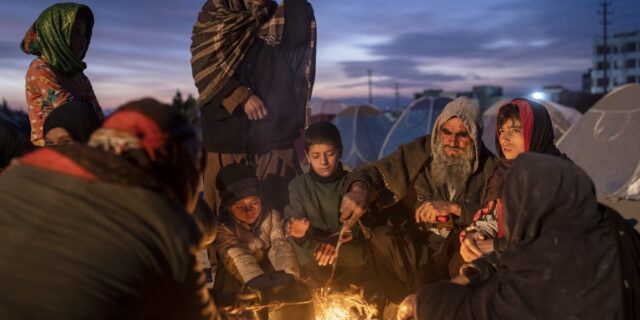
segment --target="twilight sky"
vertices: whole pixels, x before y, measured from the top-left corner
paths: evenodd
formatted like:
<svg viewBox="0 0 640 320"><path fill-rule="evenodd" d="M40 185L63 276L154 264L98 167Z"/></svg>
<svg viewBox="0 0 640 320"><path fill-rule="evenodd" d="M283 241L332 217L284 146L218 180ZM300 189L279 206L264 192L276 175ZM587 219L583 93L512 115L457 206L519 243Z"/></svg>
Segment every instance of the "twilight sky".
<svg viewBox="0 0 640 320"><path fill-rule="evenodd" d="M314 5L318 28L317 76L314 97L324 99L367 96L367 69L374 69L374 96L392 95L396 81L400 84L402 95L407 96L426 88L441 88L447 90L469 90L472 85L489 84L503 86L509 94L524 94L544 85L559 84L575 89L579 89L581 73L590 67L593 37L601 34L597 0L349 0L309 0ZM85 72L92 82L97 96L103 107L114 107L135 98L149 95L168 102L178 88L184 93L197 93L191 77L189 45L192 25L204 0L86 0L96 18L92 41L85 61L89 65ZM33 57L22 53L18 47L24 33L40 12L55 2L42 0L3 0L3 9L0 13L0 98L4 96L12 107L24 107L24 74ZM613 0L612 32L640 30L640 0Z"/></svg>

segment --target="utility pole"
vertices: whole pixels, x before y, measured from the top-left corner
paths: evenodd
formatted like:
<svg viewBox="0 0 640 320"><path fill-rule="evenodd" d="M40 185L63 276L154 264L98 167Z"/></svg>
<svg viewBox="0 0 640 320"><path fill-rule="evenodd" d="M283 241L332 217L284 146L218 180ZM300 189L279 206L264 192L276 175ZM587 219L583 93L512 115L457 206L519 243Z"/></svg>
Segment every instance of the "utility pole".
<svg viewBox="0 0 640 320"><path fill-rule="evenodd" d="M396 81L395 86L395 106L396 112L399 108L399 85Z"/></svg>
<svg viewBox="0 0 640 320"><path fill-rule="evenodd" d="M601 23L603 27L603 45L604 59L603 63L604 73L603 83L604 89L604 94L608 93L609 81L608 73L609 69L608 52L609 54L608 37L608 26L610 23L608 16L614 13L608 10L612 5L612 1L603 1L599 4L603 9L597 13L602 15L602 19Z"/></svg>
<svg viewBox="0 0 640 320"><path fill-rule="evenodd" d="M372 104L372 69L368 69L368 80L369 96L368 101L371 106Z"/></svg>

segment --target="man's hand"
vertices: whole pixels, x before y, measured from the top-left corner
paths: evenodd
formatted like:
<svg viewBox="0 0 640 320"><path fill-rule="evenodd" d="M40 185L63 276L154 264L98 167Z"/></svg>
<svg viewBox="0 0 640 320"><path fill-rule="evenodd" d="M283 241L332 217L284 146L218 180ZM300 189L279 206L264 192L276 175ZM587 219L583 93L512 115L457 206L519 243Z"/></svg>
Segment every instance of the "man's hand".
<svg viewBox="0 0 640 320"><path fill-rule="evenodd" d="M366 212L368 196L368 188L366 184L360 181L356 181L350 186L350 191L343 196L340 208L340 221L344 223L344 228L349 229L354 226L357 220Z"/></svg>
<svg viewBox="0 0 640 320"><path fill-rule="evenodd" d="M404 299L399 306L396 318L398 320L404 320L417 319L416 311L417 311L416 305L417 305L416 299L416 294L411 294Z"/></svg>
<svg viewBox="0 0 640 320"><path fill-rule="evenodd" d="M450 282L460 285L467 285L470 283L470 279L464 274L461 274L451 279Z"/></svg>
<svg viewBox="0 0 640 320"><path fill-rule="evenodd" d="M249 98L244 105L244 111L250 120L258 120L262 119L267 116L267 110L262 100L256 95L252 94Z"/></svg>
<svg viewBox="0 0 640 320"><path fill-rule="evenodd" d="M287 237L299 238L303 238L309 228L310 224L309 220L305 218L292 218L287 222L286 233Z"/></svg>
<svg viewBox="0 0 640 320"><path fill-rule="evenodd" d="M471 262L478 258L484 254L488 253L493 252L493 239L488 239L483 233L479 232L473 232L466 235L462 241L460 251L461 256L465 262Z"/></svg>
<svg viewBox="0 0 640 320"><path fill-rule="evenodd" d="M436 223L437 217L442 216L454 215L461 216L461 211L460 206L452 202L444 201L428 201L419 206L415 212L415 218L418 223L425 222Z"/></svg>

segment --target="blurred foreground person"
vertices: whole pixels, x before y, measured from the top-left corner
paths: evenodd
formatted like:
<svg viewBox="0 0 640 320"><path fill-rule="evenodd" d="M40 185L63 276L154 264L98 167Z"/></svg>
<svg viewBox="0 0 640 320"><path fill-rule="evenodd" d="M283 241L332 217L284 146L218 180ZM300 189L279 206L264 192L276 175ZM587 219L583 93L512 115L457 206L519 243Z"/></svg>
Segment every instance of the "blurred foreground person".
<svg viewBox="0 0 640 320"><path fill-rule="evenodd" d="M210 299L196 261L195 255L201 236L194 219L187 213L195 204L200 171L200 145L192 129L177 111L152 99L145 99L127 104L114 113L92 136L88 146L70 144L41 149L22 157L18 163L0 176L0 306L0 319L218 319L216 310Z"/></svg>
<svg viewBox="0 0 640 320"><path fill-rule="evenodd" d="M262 318L277 319L313 319L313 309L310 292L306 285L300 282L300 267L291 244L287 240L284 234L281 215L277 210L269 210L263 207L259 183L253 167L242 163L226 165L219 172L216 183L221 197L221 209L218 228L214 246L221 262L218 267L214 284L214 293L223 294L238 290L242 293L255 293L259 297L257 303L274 306L262 311ZM281 304L286 306L274 307Z"/></svg>
<svg viewBox="0 0 640 320"><path fill-rule="evenodd" d="M70 143L77 143L86 144L94 131L99 128L101 124L100 117L90 105L80 102L72 101L61 106L53 110L45 120L43 132L45 140L45 144L49 146Z"/></svg>
<svg viewBox="0 0 640 320"><path fill-rule="evenodd" d="M584 171L569 161L543 154L525 153L516 159L504 180L503 193L505 215L503 240L493 254L485 255L464 266L461 275L449 281L440 282L421 289L416 298L407 298L401 307L400 319L486 319L638 319L640 310L640 242L637 232L618 213L597 203L593 183Z"/></svg>
<svg viewBox="0 0 640 320"><path fill-rule="evenodd" d="M102 121L103 115L90 82L83 72L87 67L83 61L90 43L94 21L94 17L90 8L86 5L68 2L55 4L44 10L37 19L27 31L21 44L21 48L25 53L37 56L31 63L26 74L26 97L31 127L31 141L37 146L45 146L43 131L44 122L51 111L64 104L71 101L81 101L94 110Z"/></svg>

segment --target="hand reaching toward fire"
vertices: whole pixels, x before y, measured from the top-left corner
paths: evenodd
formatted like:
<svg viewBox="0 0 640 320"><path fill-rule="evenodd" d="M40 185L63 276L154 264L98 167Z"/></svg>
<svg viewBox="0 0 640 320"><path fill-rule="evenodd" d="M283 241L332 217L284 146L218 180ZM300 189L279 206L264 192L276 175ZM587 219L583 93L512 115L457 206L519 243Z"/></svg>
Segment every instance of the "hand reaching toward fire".
<svg viewBox="0 0 640 320"><path fill-rule="evenodd" d="M337 258L336 253L336 249L338 242L345 243L353 239L352 233L349 231L345 231L342 236L342 239L339 239L340 235L339 233L335 233L326 238L317 248L314 255L319 266L325 266L333 264Z"/></svg>
<svg viewBox="0 0 640 320"><path fill-rule="evenodd" d="M398 320L406 320L417 319L416 310L416 294L411 294L404 299L399 306L396 318Z"/></svg>
<svg viewBox="0 0 640 320"><path fill-rule="evenodd" d="M357 221L367 210L367 201L369 194L367 185L361 181L356 181L350 186L350 191L343 196L340 208L340 220L346 229L349 229L355 225Z"/></svg>
<svg viewBox="0 0 640 320"><path fill-rule="evenodd" d="M291 218L288 222L286 226L286 236L296 238L303 238L309 228L310 224L309 220L305 218Z"/></svg>

